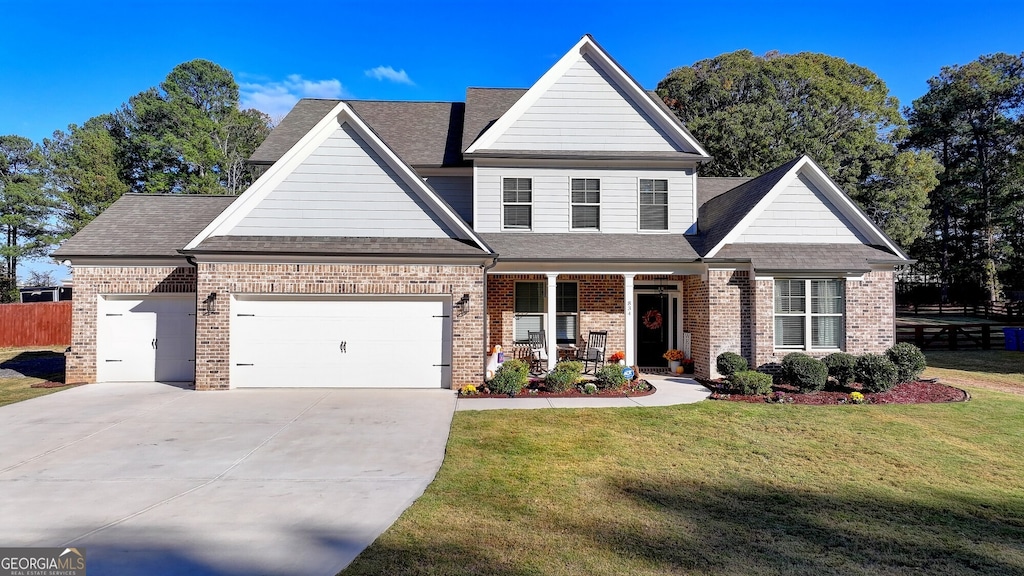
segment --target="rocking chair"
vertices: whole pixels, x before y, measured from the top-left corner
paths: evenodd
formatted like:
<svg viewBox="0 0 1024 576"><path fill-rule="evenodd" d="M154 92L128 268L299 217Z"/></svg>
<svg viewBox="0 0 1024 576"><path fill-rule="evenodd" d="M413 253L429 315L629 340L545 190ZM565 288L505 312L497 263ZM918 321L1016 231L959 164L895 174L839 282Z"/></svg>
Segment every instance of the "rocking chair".
<svg viewBox="0 0 1024 576"><path fill-rule="evenodd" d="M548 361L547 348L547 344L544 330L532 331L528 332L528 339L530 351L530 371L535 374L539 374L547 370Z"/></svg>
<svg viewBox="0 0 1024 576"><path fill-rule="evenodd" d="M605 364L605 352L607 336L607 331L590 331L586 347L579 351L575 359L584 363L584 373L588 373L588 366L593 364L593 373L595 373Z"/></svg>

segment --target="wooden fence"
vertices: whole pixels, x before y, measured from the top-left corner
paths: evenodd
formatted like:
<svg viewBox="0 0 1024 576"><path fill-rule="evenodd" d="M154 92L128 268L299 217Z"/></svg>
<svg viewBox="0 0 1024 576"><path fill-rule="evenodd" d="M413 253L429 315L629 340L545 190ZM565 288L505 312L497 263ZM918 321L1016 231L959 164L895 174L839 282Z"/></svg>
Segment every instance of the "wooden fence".
<svg viewBox="0 0 1024 576"><path fill-rule="evenodd" d="M0 305L0 347L48 346L71 345L71 331L72 301Z"/></svg>
<svg viewBox="0 0 1024 576"><path fill-rule="evenodd" d="M1008 322L1019 322L1024 320L1024 302L995 302L991 303L971 305L951 304L913 304L897 306L897 313L903 316L916 315L940 316L945 315L959 315L996 320L1004 320Z"/></svg>
<svg viewBox="0 0 1024 576"><path fill-rule="evenodd" d="M896 330L896 338L898 342L909 342L924 350L979 350L1004 349L1004 334L1002 326L987 324L952 324L950 325L910 325L898 326Z"/></svg>

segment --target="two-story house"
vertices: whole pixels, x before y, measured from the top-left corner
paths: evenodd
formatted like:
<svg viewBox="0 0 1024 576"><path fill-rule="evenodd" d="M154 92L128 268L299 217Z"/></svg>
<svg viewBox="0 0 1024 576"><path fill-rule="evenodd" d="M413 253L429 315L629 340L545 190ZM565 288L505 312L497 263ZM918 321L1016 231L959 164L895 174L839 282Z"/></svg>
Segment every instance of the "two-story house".
<svg viewBox="0 0 1024 576"><path fill-rule="evenodd" d="M663 352L675 346L693 355L697 376L713 376L715 356L724 351L739 352L755 366L769 365L795 349L814 354L879 352L894 343L894 268L907 257L808 156L795 159L757 178L701 178L698 171L709 155L655 94L646 91L587 35L528 89L467 89L465 102L301 100L250 159L267 169L240 197L126 195L54 254L73 263L76 295L68 381L194 380L197 389L261 386L450 387L483 381L486 351L498 343L508 348L543 329L549 350L584 343L592 330L608 332L607 352L622 350L629 364L664 367Z"/></svg>

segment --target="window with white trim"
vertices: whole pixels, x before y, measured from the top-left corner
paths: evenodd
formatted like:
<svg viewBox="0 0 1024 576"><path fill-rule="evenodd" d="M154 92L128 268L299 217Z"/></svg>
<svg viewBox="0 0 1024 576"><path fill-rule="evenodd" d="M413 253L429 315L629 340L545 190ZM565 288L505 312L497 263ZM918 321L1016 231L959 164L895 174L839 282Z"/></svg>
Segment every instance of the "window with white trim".
<svg viewBox="0 0 1024 576"><path fill-rule="evenodd" d="M639 179L639 230L668 230L668 179Z"/></svg>
<svg viewBox="0 0 1024 576"><path fill-rule="evenodd" d="M775 284L775 347L789 349L841 349L843 341L844 321L844 279L776 279Z"/></svg>
<svg viewBox="0 0 1024 576"><path fill-rule="evenodd" d="M503 178L503 229L519 229L528 230L532 228L532 178Z"/></svg>
<svg viewBox="0 0 1024 576"><path fill-rule="evenodd" d="M590 229L600 229L600 180L595 178L571 178L571 228L575 230Z"/></svg>
<svg viewBox="0 0 1024 576"><path fill-rule="evenodd" d="M519 343L529 342L529 332L545 330L547 308L546 295L547 287L546 282L516 282L514 292L514 342ZM578 326L578 285L574 282L557 282L556 287L556 317L555 322L557 343L573 343L577 342Z"/></svg>

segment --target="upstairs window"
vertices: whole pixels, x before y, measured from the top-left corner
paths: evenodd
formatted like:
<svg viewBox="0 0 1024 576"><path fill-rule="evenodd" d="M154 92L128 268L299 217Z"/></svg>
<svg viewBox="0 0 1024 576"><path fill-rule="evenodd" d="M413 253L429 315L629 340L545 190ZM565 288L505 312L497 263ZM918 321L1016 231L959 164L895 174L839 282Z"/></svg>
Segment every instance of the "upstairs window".
<svg viewBox="0 0 1024 576"><path fill-rule="evenodd" d="M775 280L775 347L794 349L840 349L843 341L844 315L844 284L842 280L834 279L822 280Z"/></svg>
<svg viewBox="0 0 1024 576"><path fill-rule="evenodd" d="M600 229L600 180L587 178L571 178L571 229Z"/></svg>
<svg viewBox="0 0 1024 576"><path fill-rule="evenodd" d="M528 230L532 228L532 178L503 178L503 229L515 229Z"/></svg>
<svg viewBox="0 0 1024 576"><path fill-rule="evenodd" d="M639 226L640 230L668 231L668 179L640 179L639 206Z"/></svg>

